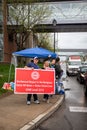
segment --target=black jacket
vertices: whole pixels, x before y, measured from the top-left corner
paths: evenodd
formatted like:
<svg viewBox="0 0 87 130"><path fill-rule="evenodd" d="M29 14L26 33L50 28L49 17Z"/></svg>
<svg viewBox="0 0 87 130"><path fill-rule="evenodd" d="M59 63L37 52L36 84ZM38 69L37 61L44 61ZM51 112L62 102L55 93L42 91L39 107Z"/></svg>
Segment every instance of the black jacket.
<svg viewBox="0 0 87 130"><path fill-rule="evenodd" d="M57 63L55 66L55 73L57 78L59 79L61 76L62 69L61 68L60 64Z"/></svg>

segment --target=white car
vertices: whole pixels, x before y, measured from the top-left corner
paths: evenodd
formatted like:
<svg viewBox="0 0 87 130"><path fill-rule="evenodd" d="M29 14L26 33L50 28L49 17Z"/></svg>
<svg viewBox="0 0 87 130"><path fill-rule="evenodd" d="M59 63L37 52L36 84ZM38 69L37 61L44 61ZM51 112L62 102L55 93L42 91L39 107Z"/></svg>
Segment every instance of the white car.
<svg viewBox="0 0 87 130"><path fill-rule="evenodd" d="M71 75L77 75L79 67L81 66L81 61L68 61L66 68L66 72L68 76Z"/></svg>
<svg viewBox="0 0 87 130"><path fill-rule="evenodd" d="M87 61L83 61L85 62L82 62L82 65L87 65Z"/></svg>

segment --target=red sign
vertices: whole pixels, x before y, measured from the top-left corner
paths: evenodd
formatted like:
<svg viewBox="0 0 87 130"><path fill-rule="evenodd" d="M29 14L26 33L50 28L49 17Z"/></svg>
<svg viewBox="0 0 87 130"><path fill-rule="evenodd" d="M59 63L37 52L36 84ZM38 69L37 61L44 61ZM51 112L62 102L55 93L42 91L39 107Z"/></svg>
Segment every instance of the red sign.
<svg viewBox="0 0 87 130"><path fill-rule="evenodd" d="M47 70L39 69L35 70L37 69L30 69L20 68L16 68L15 81L15 87L14 92L17 94L54 94L55 92L55 73L54 69Z"/></svg>
<svg viewBox="0 0 87 130"><path fill-rule="evenodd" d="M69 57L73 60L81 59L80 56L71 56Z"/></svg>

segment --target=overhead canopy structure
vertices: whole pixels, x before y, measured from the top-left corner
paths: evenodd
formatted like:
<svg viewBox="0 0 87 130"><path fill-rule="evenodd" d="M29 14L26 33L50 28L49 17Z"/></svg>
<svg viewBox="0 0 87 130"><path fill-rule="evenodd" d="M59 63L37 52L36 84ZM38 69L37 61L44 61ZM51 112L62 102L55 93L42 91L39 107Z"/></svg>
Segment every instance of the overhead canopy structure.
<svg viewBox="0 0 87 130"><path fill-rule="evenodd" d="M60 2L73 1L85 1L83 0L7 0L7 3L19 3L17 2L21 3L25 2L23 3L28 3L41 2Z"/></svg>
<svg viewBox="0 0 87 130"><path fill-rule="evenodd" d="M37 24L37 25L35 24L32 30L34 31L32 32L37 32L41 33L46 32L87 32L87 7L86 9L87 5L87 1L85 0L7 0L7 4L18 3L16 4L24 3L22 4L27 4L27 5L31 3L37 4L37 6L40 5L46 6L44 4L47 2L48 5L51 9L53 13L52 12L51 16L44 20L40 22L40 20ZM57 23L55 27L53 24L53 20L55 19Z"/></svg>
<svg viewBox="0 0 87 130"><path fill-rule="evenodd" d="M7 0L8 5L10 2L10 4L15 3L19 4L22 3L26 4L33 3L38 5L42 5L45 6L45 2L49 2L47 3L49 7L50 9L51 7L52 12L51 16L40 22L40 20L37 24L37 25L35 24L32 30L34 31L32 32L37 32L41 33L45 32L49 33L47 32L87 32L87 7L86 9L87 5L87 1L85 0ZM56 21L56 26L53 25L53 20L55 19ZM11 30L13 28L12 26ZM10 29L10 26L9 27Z"/></svg>
<svg viewBox="0 0 87 130"><path fill-rule="evenodd" d="M56 58L57 56L57 54L50 51L46 49L40 47L37 47L33 48L25 49L23 50L12 53L14 54L12 55L25 57L34 58L36 56L39 58L45 58L49 57L52 58Z"/></svg>
<svg viewBox="0 0 87 130"><path fill-rule="evenodd" d="M66 24L57 24L56 27L51 24L40 24L36 25L33 27L33 31L36 32L41 33L46 32L50 33L51 32L87 32L87 23L74 23L70 24L68 23Z"/></svg>

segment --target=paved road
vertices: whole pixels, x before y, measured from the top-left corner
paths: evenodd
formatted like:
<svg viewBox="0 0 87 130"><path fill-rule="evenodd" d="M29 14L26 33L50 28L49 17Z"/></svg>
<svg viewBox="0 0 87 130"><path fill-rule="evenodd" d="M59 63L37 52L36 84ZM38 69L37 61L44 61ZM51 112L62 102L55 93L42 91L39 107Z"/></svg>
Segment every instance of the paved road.
<svg viewBox="0 0 87 130"><path fill-rule="evenodd" d="M65 81L65 86L68 91L65 92L65 101L58 111L57 111L47 120L36 129L34 130L87 130L87 100L84 95L83 90L83 85L79 84L76 79L76 77L68 77L66 83Z"/></svg>

